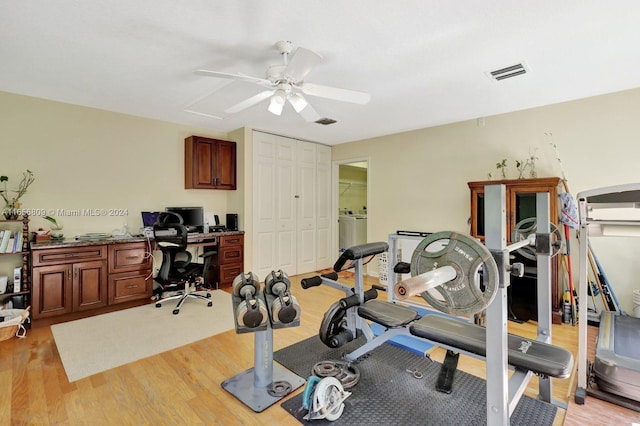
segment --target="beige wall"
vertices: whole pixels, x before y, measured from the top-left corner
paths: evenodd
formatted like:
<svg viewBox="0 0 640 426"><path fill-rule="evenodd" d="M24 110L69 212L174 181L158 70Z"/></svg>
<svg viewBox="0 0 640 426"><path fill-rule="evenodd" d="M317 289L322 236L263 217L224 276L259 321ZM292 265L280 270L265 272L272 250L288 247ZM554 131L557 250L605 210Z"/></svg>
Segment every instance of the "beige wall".
<svg viewBox="0 0 640 426"><path fill-rule="evenodd" d="M184 189L184 138L193 134L226 139L227 134L170 123L0 92L0 156L1 160L0 174L10 176L9 188L13 188L18 182L24 170L29 169L34 172L36 180L21 200L25 208L54 213L64 224L64 233L67 238L89 232L111 232L127 223L131 232L137 232L142 224L140 214L144 210L160 210L169 205L196 205L223 216L227 209L227 191ZM122 209L127 215L65 216L62 210L100 209ZM32 229L42 226L48 229L48 223L36 215L32 219Z"/></svg>
<svg viewBox="0 0 640 426"><path fill-rule="evenodd" d="M538 176L559 176L562 172L549 142L554 141L557 146L570 188L574 195L583 190L640 181L637 162L640 155L640 89L617 93L484 118L484 125L474 120L333 146L333 161L369 157L369 182L368 229L369 241L387 240L388 234L400 229L428 231L451 230L468 232L469 204L468 181L487 179L488 171L496 175L495 163L506 157L509 165L508 178L517 178L514 160L523 159L536 149ZM625 310L632 310L631 290L640 287L640 263L633 260L640 255L640 240L593 238L594 252L599 256ZM577 264L577 245L573 261ZM553 133L552 140L545 133Z"/></svg>
<svg viewBox="0 0 640 426"><path fill-rule="evenodd" d="M141 226L140 211L161 209L168 205L200 205L223 216L226 212L239 212L241 229L246 231L245 265L251 266L252 174L251 129L239 129L229 134L0 92L1 175L8 175L15 185L26 168L35 172L36 180L22 200L25 208L74 210L87 208L122 209L129 213L125 216L59 216L65 226L64 232L69 237L88 232L110 232L126 223L132 231ZM399 229L434 231L446 229L468 231L469 204L468 181L486 179L488 172L496 173L495 163L506 157L510 164L509 177L516 177L514 160L525 158L536 148L538 176L560 175L560 168L545 133L552 132L573 193L597 187L640 181L636 163L640 149L637 141L640 134L640 89L484 118L484 126L474 120L338 145L332 148L333 161L368 158L369 162L369 241L386 240L389 233ZM193 133L238 141L238 191L185 190L183 180L183 139ZM631 290L640 287L635 278L640 275L640 264L634 262L640 251L640 239L601 239L593 239L594 248L626 309L631 311ZM48 226L42 218L34 217L33 227Z"/></svg>

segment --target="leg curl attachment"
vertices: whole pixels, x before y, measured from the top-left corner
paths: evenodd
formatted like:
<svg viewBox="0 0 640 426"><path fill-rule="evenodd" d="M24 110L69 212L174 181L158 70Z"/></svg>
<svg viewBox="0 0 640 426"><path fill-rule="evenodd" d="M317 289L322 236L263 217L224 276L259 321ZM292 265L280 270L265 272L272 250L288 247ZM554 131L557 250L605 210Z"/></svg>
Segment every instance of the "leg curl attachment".
<svg viewBox="0 0 640 426"><path fill-rule="evenodd" d="M346 316L348 309L357 307L359 303L357 294L343 298L332 304L324 316L319 331L319 337L324 344L331 348L338 348L351 341L355 338L354 333L349 329ZM364 293L365 302L377 298L377 291L371 288Z"/></svg>

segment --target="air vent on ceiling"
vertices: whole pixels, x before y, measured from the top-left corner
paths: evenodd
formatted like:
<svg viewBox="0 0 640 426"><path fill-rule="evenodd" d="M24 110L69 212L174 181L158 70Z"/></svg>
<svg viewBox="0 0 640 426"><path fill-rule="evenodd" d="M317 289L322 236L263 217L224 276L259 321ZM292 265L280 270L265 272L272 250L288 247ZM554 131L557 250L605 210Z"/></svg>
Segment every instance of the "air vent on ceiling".
<svg viewBox="0 0 640 426"><path fill-rule="evenodd" d="M487 74L492 80L499 81L517 76L522 75L528 72L528 67L524 63L520 63L489 72Z"/></svg>
<svg viewBox="0 0 640 426"><path fill-rule="evenodd" d="M335 120L328 118L322 118L320 119L315 121L315 123L316 123L324 125L328 125L336 123L336 120Z"/></svg>

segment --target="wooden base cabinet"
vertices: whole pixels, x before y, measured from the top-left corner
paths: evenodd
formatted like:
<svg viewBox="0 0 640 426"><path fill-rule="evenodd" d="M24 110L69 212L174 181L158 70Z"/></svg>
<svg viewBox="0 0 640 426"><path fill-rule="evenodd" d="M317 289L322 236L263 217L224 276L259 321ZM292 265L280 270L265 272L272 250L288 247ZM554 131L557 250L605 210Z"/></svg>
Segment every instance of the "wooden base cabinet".
<svg viewBox="0 0 640 426"><path fill-rule="evenodd" d="M79 312L88 311L128 301L148 298L152 295L151 258L144 243L118 243L118 244L37 249L32 251L32 315L34 320Z"/></svg>
<svg viewBox="0 0 640 426"><path fill-rule="evenodd" d="M219 284L219 288L227 288L232 286L234 280L239 274L243 272L244 267L243 256L243 245L244 235L225 235L220 237L219 241L218 252Z"/></svg>
<svg viewBox="0 0 640 426"><path fill-rule="evenodd" d="M107 305L107 251L106 246L91 246L32 251L32 315L35 319L102 307Z"/></svg>
<svg viewBox="0 0 640 426"><path fill-rule="evenodd" d="M152 295L152 290L153 284L151 256L144 243L132 243L128 244L116 244L109 246L109 289L108 300L109 304L121 303L133 300L148 298Z"/></svg>

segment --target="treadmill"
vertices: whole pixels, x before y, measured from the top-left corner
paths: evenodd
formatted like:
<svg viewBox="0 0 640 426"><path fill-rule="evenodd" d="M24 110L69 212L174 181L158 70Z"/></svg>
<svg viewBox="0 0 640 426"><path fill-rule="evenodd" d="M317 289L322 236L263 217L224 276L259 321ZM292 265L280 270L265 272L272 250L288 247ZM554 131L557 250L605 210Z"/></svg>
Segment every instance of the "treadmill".
<svg viewBox="0 0 640 426"><path fill-rule="evenodd" d="M609 311L602 311L600 321L600 325L593 372L598 389L640 402L640 318L623 315Z"/></svg>
<svg viewBox="0 0 640 426"><path fill-rule="evenodd" d="M640 318L631 317L618 312L606 311L601 312L599 333L595 359L591 371L587 364L587 309L580 309L578 313L579 336L578 341L578 382L575 394L575 403L584 404L587 394L640 412ZM576 195L580 221L579 257L580 261L578 294L579 300L587 300L588 239L592 237L627 236L640 237L640 189L640 183L632 183L583 191ZM597 388L587 386L591 376L595 381ZM626 209L624 213L619 209Z"/></svg>

